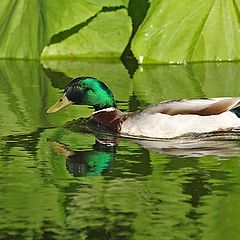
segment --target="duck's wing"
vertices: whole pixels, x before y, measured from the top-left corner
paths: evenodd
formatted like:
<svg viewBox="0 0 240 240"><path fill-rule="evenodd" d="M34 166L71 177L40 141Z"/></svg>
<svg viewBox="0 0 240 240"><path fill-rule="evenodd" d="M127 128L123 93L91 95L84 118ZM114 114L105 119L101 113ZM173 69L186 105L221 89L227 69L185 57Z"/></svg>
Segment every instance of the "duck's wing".
<svg viewBox="0 0 240 240"><path fill-rule="evenodd" d="M182 115L193 114L204 116L221 114L222 113L238 107L240 106L240 97L235 97L237 98L214 98L192 99L186 99L169 101L161 102L157 104L147 108L146 109L142 111L142 113L147 114L151 114L160 113L169 115L173 115L182 114Z"/></svg>

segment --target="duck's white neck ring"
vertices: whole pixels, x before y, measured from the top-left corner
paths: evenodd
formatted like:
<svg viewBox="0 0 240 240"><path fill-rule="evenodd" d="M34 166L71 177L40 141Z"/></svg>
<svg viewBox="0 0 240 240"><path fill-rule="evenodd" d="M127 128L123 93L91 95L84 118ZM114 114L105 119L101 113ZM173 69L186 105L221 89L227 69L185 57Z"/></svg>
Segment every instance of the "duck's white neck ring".
<svg viewBox="0 0 240 240"><path fill-rule="evenodd" d="M117 109L114 107L110 107L108 108L103 109L96 111L94 111L93 114L96 114L100 112L109 112L114 111Z"/></svg>

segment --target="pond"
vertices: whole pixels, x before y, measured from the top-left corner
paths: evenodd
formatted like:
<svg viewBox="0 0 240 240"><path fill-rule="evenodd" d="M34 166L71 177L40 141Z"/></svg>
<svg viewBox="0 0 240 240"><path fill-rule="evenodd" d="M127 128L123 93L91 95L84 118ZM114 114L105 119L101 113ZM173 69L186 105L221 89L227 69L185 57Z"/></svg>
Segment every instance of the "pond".
<svg viewBox="0 0 240 240"><path fill-rule="evenodd" d="M99 136L105 141L114 141L115 144L102 144L96 140L98 133L90 131L85 125L84 119L91 115L92 109L86 106L73 106L54 114L46 115L47 108L59 98L65 85L71 78L81 75L94 76L103 81L112 89L120 109L124 111L135 111L151 104L168 99L201 97L240 96L240 63L210 63L186 65L156 65L139 67L131 77L121 62L102 60L71 60L37 62L33 61L1 61L0 62L1 99L0 130L0 239L147 239L238 239L240 232L240 170L240 141L211 141L202 146L186 147L188 146L161 145L157 142L141 141L135 139L117 138L108 134ZM76 132L72 127L73 119L81 117L79 127Z"/></svg>

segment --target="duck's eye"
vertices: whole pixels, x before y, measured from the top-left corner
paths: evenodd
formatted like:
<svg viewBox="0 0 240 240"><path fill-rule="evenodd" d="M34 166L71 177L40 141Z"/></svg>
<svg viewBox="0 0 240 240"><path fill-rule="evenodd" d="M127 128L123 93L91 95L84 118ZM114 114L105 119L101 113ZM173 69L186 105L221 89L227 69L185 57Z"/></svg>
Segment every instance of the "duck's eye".
<svg viewBox="0 0 240 240"><path fill-rule="evenodd" d="M64 101L63 100L62 97L59 101L60 102Z"/></svg>
<svg viewBox="0 0 240 240"><path fill-rule="evenodd" d="M79 86L75 86L73 87L74 91L78 91L79 90Z"/></svg>

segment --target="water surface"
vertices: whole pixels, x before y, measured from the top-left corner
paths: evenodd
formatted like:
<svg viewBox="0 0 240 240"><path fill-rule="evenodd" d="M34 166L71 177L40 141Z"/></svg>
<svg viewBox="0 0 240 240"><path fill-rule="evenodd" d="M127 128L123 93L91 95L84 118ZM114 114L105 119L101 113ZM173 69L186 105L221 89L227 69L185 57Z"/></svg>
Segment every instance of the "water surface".
<svg viewBox="0 0 240 240"><path fill-rule="evenodd" d="M112 89L120 109L124 111L134 111L162 100L181 98L231 96L240 96L240 63L211 63L187 65L170 65L138 67L132 79L120 61L51 61L39 63L32 61L0 61L0 95L1 99L0 130L0 239L147 239L238 239L240 232L239 211L240 197L240 173L239 141L212 141L189 147L179 142L168 144L130 139L122 139L100 134L100 140L116 143L105 145L98 142L99 133L90 131L83 123L76 132L65 125L75 119L88 117L92 111L91 107L73 106L51 115L46 114L47 108L61 96L62 89L71 78L81 75L94 76L102 80Z"/></svg>

